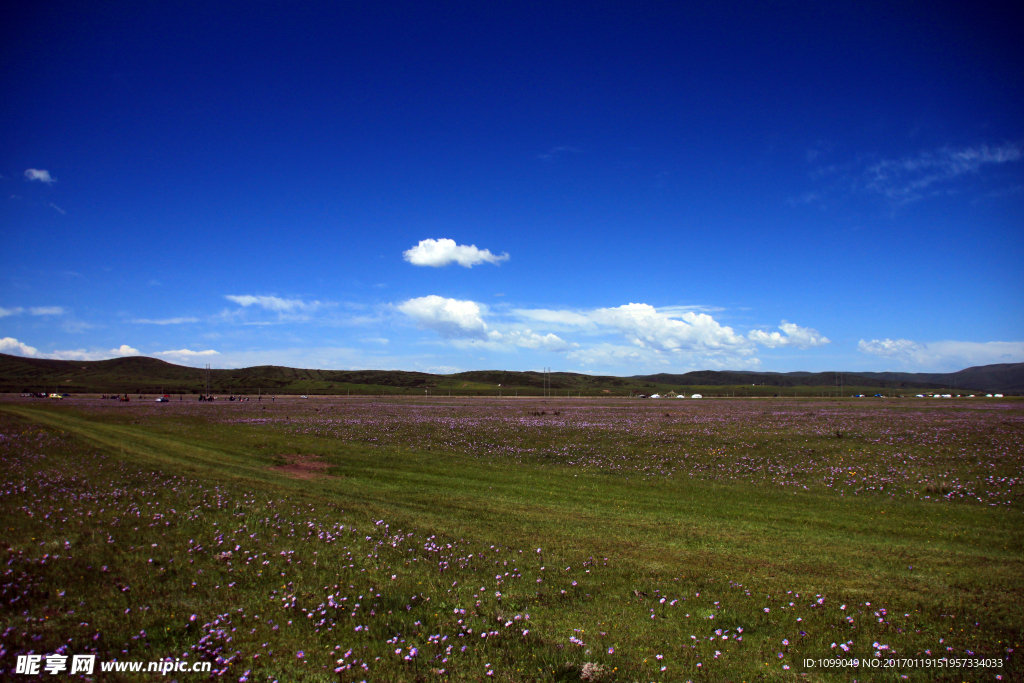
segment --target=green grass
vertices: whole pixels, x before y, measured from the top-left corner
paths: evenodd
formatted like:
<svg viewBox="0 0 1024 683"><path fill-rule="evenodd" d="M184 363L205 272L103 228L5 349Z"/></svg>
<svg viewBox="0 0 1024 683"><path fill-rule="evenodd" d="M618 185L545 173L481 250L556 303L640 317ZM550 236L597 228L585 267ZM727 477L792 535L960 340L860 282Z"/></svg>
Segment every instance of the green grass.
<svg viewBox="0 0 1024 683"><path fill-rule="evenodd" d="M825 428L808 404L792 403L785 414L765 414L760 404L718 423L726 402L691 408L614 405L599 410L581 402L472 406L423 402L331 405L294 402L264 406L127 406L0 404L5 570L0 667L9 671L17 653L96 652L102 660L151 660L166 656L209 659L233 681L579 680L586 664L606 667L594 680L901 680L1011 680L1024 626L1024 547L1019 502L1000 488L994 506L964 498L923 499L934 481L982 482L1020 477L1020 411L907 413L903 407L840 405ZM1002 669L825 670L804 668L802 660L832 657L849 640L852 656L873 658L875 641L904 657L973 656L1003 661ZM301 452L330 466L315 479L297 480L274 468ZM859 468L858 485L814 483L824 462ZM903 459L914 455L907 481L891 474L894 450L882 435L891 435ZM755 476L722 476L753 458L772 464ZM491 448L502 443L522 450L521 456ZM892 494L866 490L867 482L889 488Z"/></svg>

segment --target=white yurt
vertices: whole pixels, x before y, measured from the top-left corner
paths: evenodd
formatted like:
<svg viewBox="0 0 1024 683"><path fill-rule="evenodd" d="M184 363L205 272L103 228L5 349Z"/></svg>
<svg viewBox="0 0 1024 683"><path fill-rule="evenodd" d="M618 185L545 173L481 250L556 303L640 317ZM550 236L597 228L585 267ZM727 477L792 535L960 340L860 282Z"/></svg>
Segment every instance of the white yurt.
<svg viewBox="0 0 1024 683"><path fill-rule="evenodd" d="M694 399L700 399L704 397L700 394L694 394L690 397Z"/></svg>

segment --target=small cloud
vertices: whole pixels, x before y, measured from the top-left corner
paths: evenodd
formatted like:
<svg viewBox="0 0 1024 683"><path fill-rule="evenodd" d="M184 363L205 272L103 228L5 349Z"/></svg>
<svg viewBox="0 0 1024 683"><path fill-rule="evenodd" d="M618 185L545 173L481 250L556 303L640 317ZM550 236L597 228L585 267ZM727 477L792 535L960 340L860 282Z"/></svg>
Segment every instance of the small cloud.
<svg viewBox="0 0 1024 683"><path fill-rule="evenodd" d="M476 302L446 298L434 295L414 298L397 305L397 309L417 322L420 327L434 330L446 338L468 338L485 340L489 338L488 327L482 318L483 309Z"/></svg>
<svg viewBox="0 0 1024 683"><path fill-rule="evenodd" d="M869 342L862 339L858 344L858 352L885 357L890 357L908 359L923 351L925 347L911 340L905 339L892 340L887 338L883 340L874 339Z"/></svg>
<svg viewBox="0 0 1024 683"><path fill-rule="evenodd" d="M783 321L779 327L784 334L777 332L766 332L762 330L753 330L748 333L748 338L754 342L770 348L789 346L804 349L820 346L831 343L829 339L812 328L806 328Z"/></svg>
<svg viewBox="0 0 1024 683"><path fill-rule="evenodd" d="M534 309L513 309L512 314L518 317L542 323L576 327L589 327L593 325L592 320L586 315L578 312L566 310Z"/></svg>
<svg viewBox="0 0 1024 683"><path fill-rule="evenodd" d="M335 305L318 301L304 301L300 299L288 299L276 296L254 295L226 295L225 298L240 305L243 309L222 312L222 317L230 320L243 314L242 310L251 307L260 308L277 314L279 321L305 321L310 319L310 314L323 307Z"/></svg>
<svg viewBox="0 0 1024 683"><path fill-rule="evenodd" d="M47 316L62 315L66 312L63 307L55 306L50 306L48 307L30 307L29 310L32 316Z"/></svg>
<svg viewBox="0 0 1024 683"><path fill-rule="evenodd" d="M567 153L578 153L582 150L569 146L562 145L554 147L546 153L538 154L537 158L547 161L552 161Z"/></svg>
<svg viewBox="0 0 1024 683"><path fill-rule="evenodd" d="M957 149L945 147L936 151L922 152L915 156L879 161L866 170L867 177L866 188L877 193L898 204L905 204L923 198L924 192L933 185L945 183L965 174L978 174L985 165L1001 164L1020 161L1022 157L1022 149L1020 144L1006 144L992 147L986 145Z"/></svg>
<svg viewBox="0 0 1024 683"><path fill-rule="evenodd" d="M274 312L287 312L312 309L320 306L320 302L316 301L312 302L307 302L297 299L286 299L274 296L232 295L225 295L225 298L242 306L247 307L255 305Z"/></svg>
<svg viewBox="0 0 1024 683"><path fill-rule="evenodd" d="M124 344L117 348L104 351L80 349L74 350L58 350L42 355L42 357L59 360L88 361L92 361L107 360L113 358L129 356L135 356L141 354L138 350L126 344Z"/></svg>
<svg viewBox="0 0 1024 683"><path fill-rule="evenodd" d="M150 286L161 286L161 282L155 279L150 279L147 284Z"/></svg>
<svg viewBox="0 0 1024 683"><path fill-rule="evenodd" d="M648 304L632 303L618 307L598 309L590 313L589 317L600 325L617 329L631 343L639 347L652 349L659 352L681 352L702 355L713 355L720 354L744 356L752 355L756 351L748 340L734 332L730 327L722 325L706 314L687 311L677 315L669 315Z"/></svg>
<svg viewBox="0 0 1024 683"><path fill-rule="evenodd" d="M463 371L462 368L455 366L429 366L423 369L427 372L433 374L455 374Z"/></svg>
<svg viewBox="0 0 1024 683"><path fill-rule="evenodd" d="M899 362L925 368L954 370L966 367L1002 363L1017 363L1024 362L1024 342L972 342L949 340L923 343L905 339L887 339L882 340L874 339L870 341L862 340L858 344L858 352L894 359Z"/></svg>
<svg viewBox="0 0 1024 683"><path fill-rule="evenodd" d="M37 349L22 343L16 339L11 337L0 338L0 353L4 353L9 354L27 357L39 357L39 353Z"/></svg>
<svg viewBox="0 0 1024 683"><path fill-rule="evenodd" d="M131 323L142 324L169 325L179 324L194 323L198 322L198 318L192 317L175 317L177 318L161 319L133 319Z"/></svg>
<svg viewBox="0 0 1024 683"><path fill-rule="evenodd" d="M48 203L48 207L49 206L58 212L62 215L66 215L66 211L59 207L55 204L51 202L52 203Z"/></svg>
<svg viewBox="0 0 1024 683"><path fill-rule="evenodd" d="M727 308L705 305L671 305L657 308L659 312L670 316L679 316L687 312L696 311L694 312L708 313L725 312Z"/></svg>
<svg viewBox="0 0 1024 683"><path fill-rule="evenodd" d="M574 348L578 348L579 344L567 342L554 334L540 335L528 329L520 331L512 331L501 335L500 341L524 348L535 349L541 349L552 352L559 352L568 351Z"/></svg>
<svg viewBox="0 0 1024 683"><path fill-rule="evenodd" d="M110 357L107 353L98 351L89 351L85 349L78 349L76 350L58 350L46 354L43 356L50 359L63 360L86 361L106 360Z"/></svg>
<svg viewBox="0 0 1024 683"><path fill-rule="evenodd" d="M120 347L110 350L109 354L116 357L129 356L134 356L140 354L139 350L132 347L126 344L122 344Z"/></svg>
<svg viewBox="0 0 1024 683"><path fill-rule="evenodd" d="M15 315L22 313L24 309L20 307L6 308L0 307L0 318Z"/></svg>
<svg viewBox="0 0 1024 683"><path fill-rule="evenodd" d="M420 241L418 245L403 252L404 259L414 265L420 266L441 267L455 262L464 267L468 268L486 262L497 265L502 261L507 261L510 257L507 252L499 256L492 253L486 249L481 250L474 245L457 245L454 240L443 238L438 240L432 239L425 239Z"/></svg>
<svg viewBox="0 0 1024 683"><path fill-rule="evenodd" d="M389 339L376 337L376 338L370 337L372 338L363 338L362 341L369 343L373 343L377 344L386 345L389 343Z"/></svg>
<svg viewBox="0 0 1024 683"><path fill-rule="evenodd" d="M218 351L212 350L195 351L185 348L184 349L164 351L154 353L154 355L170 358L183 361L187 361L219 355Z"/></svg>
<svg viewBox="0 0 1024 683"><path fill-rule="evenodd" d="M98 326L82 321L66 321L61 324L61 327L64 331L75 334L84 332L91 329L94 329Z"/></svg>
<svg viewBox="0 0 1024 683"><path fill-rule="evenodd" d="M24 173L25 178L30 181L36 180L48 184L56 183L56 179L51 177L50 173L46 170L36 169L27 169Z"/></svg>

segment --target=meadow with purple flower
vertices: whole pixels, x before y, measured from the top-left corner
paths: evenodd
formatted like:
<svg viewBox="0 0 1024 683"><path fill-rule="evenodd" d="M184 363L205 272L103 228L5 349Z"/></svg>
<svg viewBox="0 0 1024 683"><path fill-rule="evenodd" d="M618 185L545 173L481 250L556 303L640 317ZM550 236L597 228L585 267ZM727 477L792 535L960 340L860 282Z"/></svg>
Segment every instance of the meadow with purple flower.
<svg viewBox="0 0 1024 683"><path fill-rule="evenodd" d="M76 653L122 660L173 658L212 661L216 680L274 681L581 680L605 681L796 680L807 657L985 657L1004 662L999 670L900 669L911 680L1006 680L1014 674L1024 623L1021 503L1024 405L1013 401L927 405L897 400L872 404L830 400L712 400L675 405L623 400L286 399L262 404L120 404L83 398L43 407L9 398L0 400L0 510L5 530L0 611L0 677L12 671L17 654ZM849 680L848 672L815 670L816 680Z"/></svg>

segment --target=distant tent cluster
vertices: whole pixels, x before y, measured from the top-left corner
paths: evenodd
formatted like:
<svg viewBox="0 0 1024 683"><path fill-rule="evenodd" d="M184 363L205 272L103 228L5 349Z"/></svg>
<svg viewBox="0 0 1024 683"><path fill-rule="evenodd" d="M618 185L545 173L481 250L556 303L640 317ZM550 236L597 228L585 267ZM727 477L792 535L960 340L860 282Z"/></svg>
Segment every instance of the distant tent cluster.
<svg viewBox="0 0 1024 683"><path fill-rule="evenodd" d="M954 396L950 394L917 394L916 398L953 398ZM1002 398L1005 396L1000 393L994 393L996 394L989 393L984 397L993 398ZM964 396L957 394L955 398L975 398L975 394Z"/></svg>

